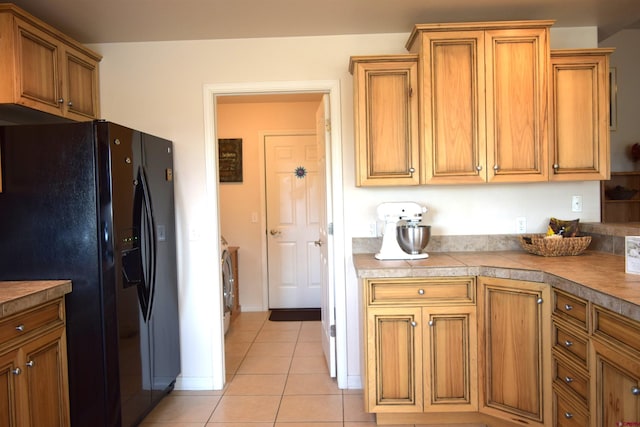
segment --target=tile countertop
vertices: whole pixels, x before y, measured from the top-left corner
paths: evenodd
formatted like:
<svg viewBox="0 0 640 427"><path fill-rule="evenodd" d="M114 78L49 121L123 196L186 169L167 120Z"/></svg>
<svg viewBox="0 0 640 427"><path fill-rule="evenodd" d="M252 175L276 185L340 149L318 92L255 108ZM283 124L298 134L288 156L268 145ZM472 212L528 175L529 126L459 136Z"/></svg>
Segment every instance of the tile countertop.
<svg viewBox="0 0 640 427"><path fill-rule="evenodd" d="M60 297L71 292L72 288L71 280L53 280L49 281L41 280L37 281L0 281L0 318L5 317L41 304Z"/></svg>
<svg viewBox="0 0 640 427"><path fill-rule="evenodd" d="M556 288L564 290L594 303L631 318L640 321L640 275L625 274L625 257L596 251L586 251L579 256L545 257L530 254L523 251L506 251L502 252L434 252L427 259L415 260L382 261L375 259L374 254L353 254L353 261L358 278L404 277L469 276L486 276L547 283Z"/></svg>

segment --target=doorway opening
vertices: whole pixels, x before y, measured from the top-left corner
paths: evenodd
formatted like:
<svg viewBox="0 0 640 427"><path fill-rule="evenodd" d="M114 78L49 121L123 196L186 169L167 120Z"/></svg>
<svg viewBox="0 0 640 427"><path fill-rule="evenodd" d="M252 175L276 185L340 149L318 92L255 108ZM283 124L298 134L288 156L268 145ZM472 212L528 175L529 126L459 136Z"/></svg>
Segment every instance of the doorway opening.
<svg viewBox="0 0 640 427"><path fill-rule="evenodd" d="M218 115L218 102L225 97L243 97L246 101L255 96L275 97L278 101L294 96L309 96L327 94L327 108L333 113L331 127L326 129L329 139L326 149L326 169L329 177L327 189L327 223L333 232L328 239L327 270L330 276L328 281L331 295L330 302L331 308L324 307L324 316L331 316L331 322L327 324L326 339L333 341L334 354L332 370L340 388L346 388L347 383L346 360L346 333L345 281L342 182L342 160L340 130L340 102L339 81L313 81L309 82L284 82L222 85L205 85L205 120L207 177L210 197L209 203L216 215L215 221L220 224L221 212L227 207L220 205L221 200L217 174L218 160L218 122L222 119ZM262 230L260 242L261 254L253 262L261 265L264 271L266 264L266 227L264 213L257 211L248 213L248 222L259 224ZM253 311L266 310L268 306L268 291L265 286L262 290L262 303L253 306L242 303L242 311ZM213 340L219 339L221 351L214 361L214 369L219 370L224 377L224 338L222 334ZM260 173L261 171L248 170L245 166L244 173ZM241 280L240 301L243 292ZM252 262L251 258L245 262Z"/></svg>

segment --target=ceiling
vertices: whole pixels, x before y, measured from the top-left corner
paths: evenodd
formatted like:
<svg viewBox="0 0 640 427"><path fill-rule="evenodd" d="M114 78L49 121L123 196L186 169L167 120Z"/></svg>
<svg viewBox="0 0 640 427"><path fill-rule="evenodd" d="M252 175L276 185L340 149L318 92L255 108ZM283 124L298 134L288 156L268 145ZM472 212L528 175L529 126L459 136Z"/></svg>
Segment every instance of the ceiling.
<svg viewBox="0 0 640 427"><path fill-rule="evenodd" d="M416 23L534 19L556 19L555 27L597 26L600 41L624 28L640 28L640 1L636 0L12 0L19 6L84 44L95 43L270 37L308 36L383 33L409 33Z"/></svg>

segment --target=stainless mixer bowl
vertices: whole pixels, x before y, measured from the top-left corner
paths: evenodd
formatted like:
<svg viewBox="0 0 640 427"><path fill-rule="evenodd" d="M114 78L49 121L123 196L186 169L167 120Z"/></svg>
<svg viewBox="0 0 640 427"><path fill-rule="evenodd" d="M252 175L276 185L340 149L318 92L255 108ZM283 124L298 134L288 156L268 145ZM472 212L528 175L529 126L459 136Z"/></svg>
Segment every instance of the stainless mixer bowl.
<svg viewBox="0 0 640 427"><path fill-rule="evenodd" d="M430 238L430 225L411 225L404 224L397 226L397 240L401 248L406 252L413 255L421 253L428 243Z"/></svg>

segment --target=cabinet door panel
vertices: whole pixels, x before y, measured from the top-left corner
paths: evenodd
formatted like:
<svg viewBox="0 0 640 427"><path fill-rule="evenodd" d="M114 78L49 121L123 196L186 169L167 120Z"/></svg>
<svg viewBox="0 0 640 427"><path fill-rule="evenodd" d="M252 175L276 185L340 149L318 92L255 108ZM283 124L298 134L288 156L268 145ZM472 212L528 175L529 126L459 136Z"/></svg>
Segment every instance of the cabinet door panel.
<svg viewBox="0 0 640 427"><path fill-rule="evenodd" d="M599 340L592 339L594 358L591 374L595 376L595 403L596 425L600 426L637 425L640 421L640 371L640 359L637 354L631 355L621 351L614 346L600 342Z"/></svg>
<svg viewBox="0 0 640 427"><path fill-rule="evenodd" d="M68 92L66 96L66 106L68 113L84 116L88 119L97 118L98 114L98 107L97 103L98 97L98 75L97 65L93 62L84 59L77 53L66 51L66 76L67 80L66 85Z"/></svg>
<svg viewBox="0 0 640 427"><path fill-rule="evenodd" d="M16 398L17 393L16 386L16 376L13 371L16 367L17 350L0 356L0 425L10 427L17 426L16 419L16 408L17 401Z"/></svg>
<svg viewBox="0 0 640 427"><path fill-rule="evenodd" d="M545 29L520 30L498 30L488 31L485 40L486 46L487 82L487 154L489 181L543 181L547 179L546 156L547 130L547 69L549 52Z"/></svg>
<svg viewBox="0 0 640 427"><path fill-rule="evenodd" d="M367 355L374 360L367 361L368 373L367 371L368 390L375 390L375 394L370 392L368 400L368 410L374 412L422 412L422 361L421 357L422 335L420 331L421 315L421 308L405 308L401 309L383 308L369 308L368 320Z"/></svg>
<svg viewBox="0 0 640 427"><path fill-rule="evenodd" d="M68 402L66 379L66 360L63 336L65 330L61 328L31 342L24 346L25 357L29 408L32 425L40 427L56 427L68 424L69 416L67 412Z"/></svg>
<svg viewBox="0 0 640 427"><path fill-rule="evenodd" d="M553 52L551 58L551 131L552 163L553 171L549 177L553 180L604 180L609 178L609 156L608 61L608 53L599 53L595 50L563 51Z"/></svg>
<svg viewBox="0 0 640 427"><path fill-rule="evenodd" d="M48 36L40 31L17 19L17 26L18 48L20 77L19 94L22 103L31 107L45 108L46 110L55 114L60 114L60 106L58 101L61 97L60 88L59 50L55 40L50 40Z"/></svg>
<svg viewBox="0 0 640 427"><path fill-rule="evenodd" d="M417 60L398 60L387 57L376 61L359 57L354 61L357 169L357 185L369 186L396 185L417 185L419 181L418 117L417 74Z"/></svg>
<svg viewBox="0 0 640 427"><path fill-rule="evenodd" d="M455 411L477 411L477 373L476 369L477 351L475 307L469 307L465 309L437 308L425 310L423 324L426 332L425 339L425 360L423 365L425 369L425 395L425 411L440 411L444 412Z"/></svg>
<svg viewBox="0 0 640 427"><path fill-rule="evenodd" d="M481 410L496 416L509 418L515 415L543 425L546 419L550 418L550 400L546 406L544 401L551 398L550 348L549 344L550 316L550 289L545 284L489 278L481 278L482 285L480 302L482 345L482 364L483 376Z"/></svg>
<svg viewBox="0 0 640 427"><path fill-rule="evenodd" d="M483 182L485 175L485 110L483 101L484 91L484 33L480 31L428 33L423 34L423 72L424 142L426 146L426 182Z"/></svg>

